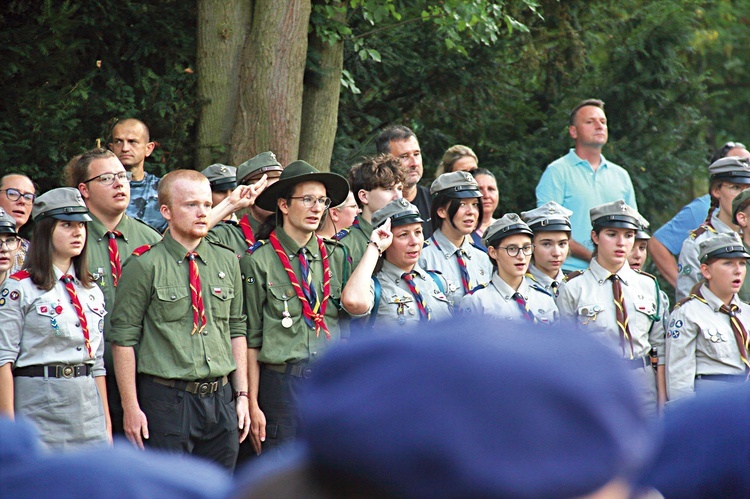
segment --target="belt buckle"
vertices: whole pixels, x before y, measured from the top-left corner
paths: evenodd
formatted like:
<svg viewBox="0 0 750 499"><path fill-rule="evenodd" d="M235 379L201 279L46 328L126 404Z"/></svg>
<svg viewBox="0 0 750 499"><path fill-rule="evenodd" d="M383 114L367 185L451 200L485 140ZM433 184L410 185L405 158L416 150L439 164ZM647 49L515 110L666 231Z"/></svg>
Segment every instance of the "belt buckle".
<svg viewBox="0 0 750 499"><path fill-rule="evenodd" d="M203 382L205 383L200 383L197 388L197 392L200 396L204 396L210 393L211 393L210 388L211 383L207 382Z"/></svg>
<svg viewBox="0 0 750 499"><path fill-rule="evenodd" d="M73 366L65 365L67 366L63 366L59 369L59 373L62 377L67 379L75 377L75 370L74 366Z"/></svg>

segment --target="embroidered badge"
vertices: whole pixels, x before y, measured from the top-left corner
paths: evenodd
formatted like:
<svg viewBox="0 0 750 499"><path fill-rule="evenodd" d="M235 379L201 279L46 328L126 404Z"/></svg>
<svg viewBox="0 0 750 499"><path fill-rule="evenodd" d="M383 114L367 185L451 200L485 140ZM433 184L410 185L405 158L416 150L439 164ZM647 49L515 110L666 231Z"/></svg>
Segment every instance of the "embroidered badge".
<svg viewBox="0 0 750 499"><path fill-rule="evenodd" d="M0 298L0 306L4 306L6 302L5 298Z"/></svg>
<svg viewBox="0 0 750 499"><path fill-rule="evenodd" d="M3 289L0 293L1 296L4 297L8 295L9 291L7 288L3 288Z"/></svg>
<svg viewBox="0 0 750 499"><path fill-rule="evenodd" d="M16 301L14 300L18 300L20 296L20 294L18 291L14 291L10 293L10 299Z"/></svg>
<svg viewBox="0 0 750 499"><path fill-rule="evenodd" d="M98 326L99 332L102 333L103 333L104 327L104 319L100 319Z"/></svg>

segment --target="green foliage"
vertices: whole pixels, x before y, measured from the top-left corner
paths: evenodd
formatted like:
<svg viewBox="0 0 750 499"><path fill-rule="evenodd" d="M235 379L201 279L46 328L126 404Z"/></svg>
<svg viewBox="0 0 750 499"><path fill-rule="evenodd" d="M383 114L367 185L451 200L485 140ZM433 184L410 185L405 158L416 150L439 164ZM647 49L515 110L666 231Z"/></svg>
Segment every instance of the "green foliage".
<svg viewBox="0 0 750 499"><path fill-rule="evenodd" d="M26 173L45 190L60 184L62 168L72 156L95 146L98 138L106 145L111 126L117 119L132 116L139 117L150 126L152 136L159 144L146 168L159 174L178 166L192 164L193 126L198 110L195 94L195 76L190 69L195 56L195 6L174 0L159 2L113 2L107 1L71 2L13 0L7 4L0 16L0 83L4 91L0 116L0 164L4 165L3 172L18 171Z"/></svg>

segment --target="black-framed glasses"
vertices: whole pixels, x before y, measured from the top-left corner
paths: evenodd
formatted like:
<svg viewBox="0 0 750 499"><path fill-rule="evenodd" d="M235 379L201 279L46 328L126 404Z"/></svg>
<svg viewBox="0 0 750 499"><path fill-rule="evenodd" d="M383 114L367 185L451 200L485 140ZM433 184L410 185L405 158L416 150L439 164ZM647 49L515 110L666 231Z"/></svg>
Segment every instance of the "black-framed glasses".
<svg viewBox="0 0 750 499"><path fill-rule="evenodd" d="M36 193L23 193L16 189L12 188L4 189L7 198L11 201L17 201L22 197L26 203L33 203L36 197Z"/></svg>
<svg viewBox="0 0 750 499"><path fill-rule="evenodd" d="M105 173L91 178L83 182L85 184L98 179L99 183L104 186L108 186L113 184L116 177L121 183L129 183L132 179L132 172L128 171L127 172L109 173Z"/></svg>
<svg viewBox="0 0 750 499"><path fill-rule="evenodd" d="M295 197L291 197L288 199L298 199L302 200L303 205L307 208L311 208L316 204L324 209L329 207L331 203L331 199L325 196L318 198L314 196L308 195L307 196Z"/></svg>
<svg viewBox="0 0 750 499"><path fill-rule="evenodd" d="M9 237L4 240L0 238L0 252L3 248L3 245L6 249L10 251L14 251L19 248L20 239L17 237Z"/></svg>
<svg viewBox="0 0 750 499"><path fill-rule="evenodd" d="M509 257L517 257L520 251L526 256L531 256L535 248L535 244L528 244L521 247L514 245L510 245L505 247L499 246L498 249L504 249Z"/></svg>

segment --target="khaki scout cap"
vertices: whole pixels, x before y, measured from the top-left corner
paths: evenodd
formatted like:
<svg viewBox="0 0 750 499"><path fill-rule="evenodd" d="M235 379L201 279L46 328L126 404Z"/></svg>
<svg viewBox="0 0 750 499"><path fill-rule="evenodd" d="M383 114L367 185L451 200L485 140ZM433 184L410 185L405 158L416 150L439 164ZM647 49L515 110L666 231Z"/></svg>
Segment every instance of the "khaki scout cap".
<svg viewBox="0 0 750 499"><path fill-rule="evenodd" d="M526 234L533 238L533 232L525 222L520 218L518 214L512 213L507 213L501 218L490 225L484 234L482 241L485 246L493 246L498 242L506 237L516 234Z"/></svg>
<svg viewBox="0 0 750 499"><path fill-rule="evenodd" d="M443 194L452 198L482 198L476 179L470 173L463 171L457 171L443 174L438 177L432 184L430 188L430 193L433 197L438 194Z"/></svg>
<svg viewBox="0 0 750 499"><path fill-rule="evenodd" d="M236 179L236 174L237 170L235 167L221 164L213 164L201 171L202 174L209 180L212 190L220 192L236 188L237 184Z"/></svg>
<svg viewBox="0 0 750 499"><path fill-rule="evenodd" d="M738 234L734 232L729 233L723 233L714 235L706 239L699 244L699 260L702 263L711 258L750 258L750 254L748 254Z"/></svg>
<svg viewBox="0 0 750 499"><path fill-rule="evenodd" d="M82 221L87 222L92 220L89 215L89 211L84 202L78 189L67 187L63 187L50 190L36 198L32 210L32 217L35 223L47 217L52 217L59 220L70 221Z"/></svg>
<svg viewBox="0 0 750 499"><path fill-rule="evenodd" d="M549 201L543 205L532 210L521 213L521 217L528 225L531 230L535 232L542 231L572 231L569 217L573 214L573 212L553 201Z"/></svg>
<svg viewBox="0 0 750 499"><path fill-rule="evenodd" d="M709 166L710 180L722 180L739 184L750 184L750 159L734 156L729 156L716 161Z"/></svg>
<svg viewBox="0 0 750 499"><path fill-rule="evenodd" d="M1 207L0 210L0 233L4 234L8 234L17 235L16 222L14 218L6 213Z"/></svg>
<svg viewBox="0 0 750 499"><path fill-rule="evenodd" d="M732 219L735 224L738 224L736 216L738 212L745 209L750 203L750 189L746 189L739 194L735 197L732 203Z"/></svg>
<svg viewBox="0 0 750 499"><path fill-rule="evenodd" d="M590 218L593 228L608 227L621 228L637 230L641 229L641 221L645 219L634 209L626 204L624 200L617 200L617 201L600 205L595 207L590 210Z"/></svg>
<svg viewBox="0 0 750 499"><path fill-rule="evenodd" d="M243 163L238 166L236 176L240 184L246 184L249 176L261 176L265 173L276 172L282 172L283 168L276 158L273 152L268 151L259 154Z"/></svg>
<svg viewBox="0 0 750 499"><path fill-rule="evenodd" d="M386 220L391 219L391 226L393 227L416 223L421 223L424 221L421 217L420 213L417 207L413 205L405 199L401 198L393 200L383 207L375 212L372 216L372 226L376 228L383 224Z"/></svg>

